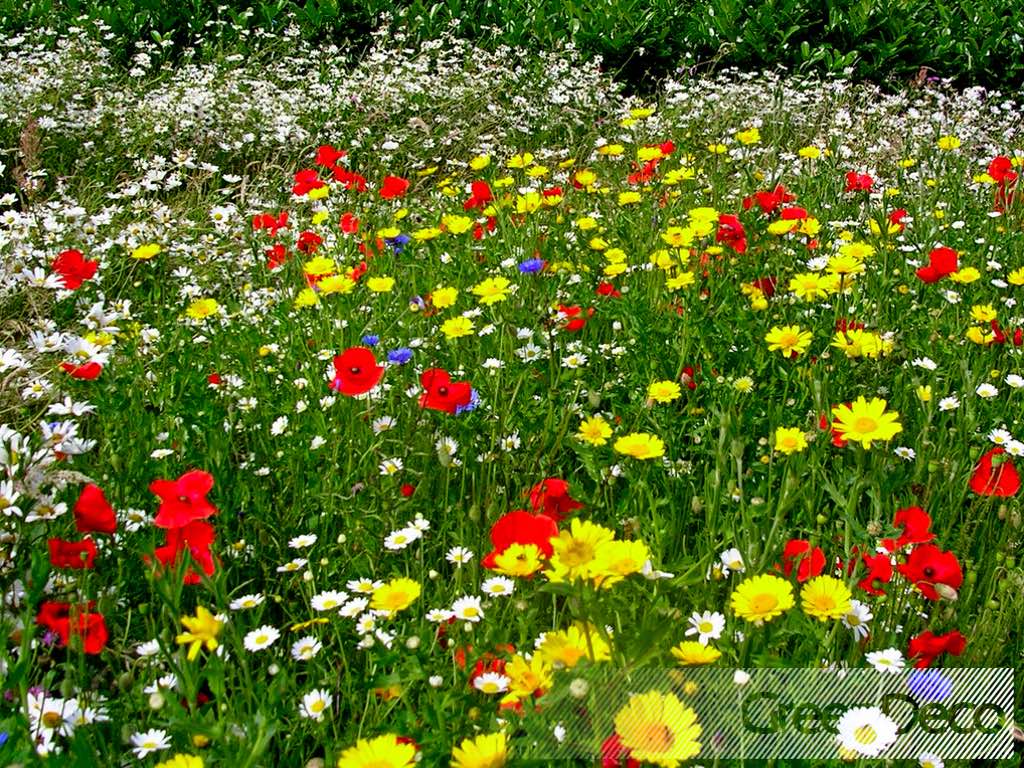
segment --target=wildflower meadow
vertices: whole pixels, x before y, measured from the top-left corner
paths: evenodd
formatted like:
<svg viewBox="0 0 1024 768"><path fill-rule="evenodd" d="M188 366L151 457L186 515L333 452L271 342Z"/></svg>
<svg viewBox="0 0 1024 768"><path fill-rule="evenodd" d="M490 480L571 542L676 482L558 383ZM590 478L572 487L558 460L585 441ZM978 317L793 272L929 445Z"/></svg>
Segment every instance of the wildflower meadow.
<svg viewBox="0 0 1024 768"><path fill-rule="evenodd" d="M1024 657L1021 475L1024 467L1024 105L1019 94L929 80L885 88L841 76L727 69L674 72L649 91L628 89L573 43L545 50L476 42L445 32L423 43L390 26L368 36L360 57L298 32L235 30L250 48L166 57L163 44L140 38L125 66L95 23L25 30L0 42L0 761L11 766L490 768L528 764L527 745L547 737L567 746L567 724L549 716L557 701L588 714L575 765L711 765L715 731L688 703L687 673L726 668L737 690L769 667L892 673L1020 666ZM882 761L905 727L876 706L837 716L829 761ZM679 675L680 688L600 701L590 674L653 667ZM913 755L920 768L961 765L954 749ZM1020 708L999 724L1020 743Z"/></svg>

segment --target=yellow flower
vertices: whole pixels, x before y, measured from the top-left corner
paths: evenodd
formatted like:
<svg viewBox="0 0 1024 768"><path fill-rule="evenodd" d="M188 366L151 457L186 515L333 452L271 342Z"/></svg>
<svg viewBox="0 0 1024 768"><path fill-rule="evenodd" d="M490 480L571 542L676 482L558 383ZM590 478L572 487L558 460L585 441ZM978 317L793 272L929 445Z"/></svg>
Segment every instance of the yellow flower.
<svg viewBox="0 0 1024 768"><path fill-rule="evenodd" d="M806 351L814 335L809 331L803 331L796 325L780 327L773 327L765 337L769 351L780 351L786 356L793 357Z"/></svg>
<svg viewBox="0 0 1024 768"><path fill-rule="evenodd" d="M586 169L577 171L574 175L574 179L577 184L584 188L589 188L597 181L597 175L593 171Z"/></svg>
<svg viewBox="0 0 1024 768"><path fill-rule="evenodd" d="M315 305L315 304L319 303L319 298L316 292L309 288L307 288L300 291L295 300L294 305L297 308L302 308Z"/></svg>
<svg viewBox="0 0 1024 768"><path fill-rule="evenodd" d="M644 542L637 540L623 541L613 540L598 544L594 562L591 567L594 574L594 581L595 585L603 588L611 586L620 581L625 577L642 571L646 562L650 559L650 551Z"/></svg>
<svg viewBox="0 0 1024 768"><path fill-rule="evenodd" d="M442 217L442 227L451 234L458 235L463 234L472 228L474 222L470 217L459 215L446 215Z"/></svg>
<svg viewBox="0 0 1024 768"><path fill-rule="evenodd" d="M916 392L918 399L923 403L931 402L932 396L932 388L928 385L917 386Z"/></svg>
<svg viewBox="0 0 1024 768"><path fill-rule="evenodd" d="M506 735L500 732L493 734L484 734L471 738L464 739L459 746L454 748L452 755L451 768L502 768L507 764L508 754Z"/></svg>
<svg viewBox="0 0 1024 768"><path fill-rule="evenodd" d="M708 144L707 149L710 153L720 155L724 154L728 152L728 147L724 144L718 143Z"/></svg>
<svg viewBox="0 0 1024 768"><path fill-rule="evenodd" d="M641 201L642 196L639 192L633 191L620 192L618 196L618 204L623 206L637 203Z"/></svg>
<svg viewBox="0 0 1024 768"><path fill-rule="evenodd" d="M651 459L660 457L664 455L664 442L657 437L647 433L633 433L617 439L613 447L616 452L630 456L637 459Z"/></svg>
<svg viewBox="0 0 1024 768"><path fill-rule="evenodd" d="M131 254L131 258L139 260L148 260L160 253L162 249L159 244L150 243L141 245L134 249Z"/></svg>
<svg viewBox="0 0 1024 768"><path fill-rule="evenodd" d="M818 159L821 155L821 150L815 146L807 146L798 150L799 157L806 159Z"/></svg>
<svg viewBox="0 0 1024 768"><path fill-rule="evenodd" d="M995 333L988 328L977 326L971 326L965 334L967 339L973 343L980 345L987 345L992 344L995 340Z"/></svg>
<svg viewBox="0 0 1024 768"><path fill-rule="evenodd" d="M458 293L458 289L454 287L439 286L431 293L431 299L433 306L437 309L444 309L453 306L456 300Z"/></svg>
<svg viewBox="0 0 1024 768"><path fill-rule="evenodd" d="M774 446L775 450L787 455L797 452L801 452L806 449L808 444L804 435L803 431L797 428L778 427L775 433L775 442Z"/></svg>
<svg viewBox="0 0 1024 768"><path fill-rule="evenodd" d="M193 301L186 310L186 315L190 318L196 320L204 319L216 313L219 308L218 302L212 298L197 299Z"/></svg>
<svg viewBox="0 0 1024 768"><path fill-rule="evenodd" d="M385 734L371 739L359 739L356 744L343 752L338 760L337 768L414 768L416 764L416 749L411 743L399 743L396 734Z"/></svg>
<svg viewBox="0 0 1024 768"><path fill-rule="evenodd" d="M421 584L409 578L400 577L391 580L377 588L373 593L370 605L371 609L376 610L386 611L389 616L401 611L410 606L421 595Z"/></svg>
<svg viewBox="0 0 1024 768"><path fill-rule="evenodd" d="M530 214L535 212L540 208L543 203L543 199L540 193L532 191L516 198L516 212L520 214Z"/></svg>
<svg viewBox="0 0 1024 768"><path fill-rule="evenodd" d="M574 222L576 226L583 231L587 231L597 227L597 223L595 219L591 217L582 217Z"/></svg>
<svg viewBox="0 0 1024 768"><path fill-rule="evenodd" d="M177 754L167 760L157 764L154 768L204 768L204 762L202 757L183 754Z"/></svg>
<svg viewBox="0 0 1024 768"><path fill-rule="evenodd" d="M867 401L862 395L851 406L839 405L831 410L834 417L833 429L847 441L860 442L865 449L870 448L872 442L877 440L884 441L890 440L903 429L898 420L898 412L885 412L886 403L884 399L877 398Z"/></svg>
<svg viewBox="0 0 1024 768"><path fill-rule="evenodd" d="M369 291L377 293L388 293L393 289L395 282L394 278L387 276L368 277L367 283L367 287Z"/></svg>
<svg viewBox="0 0 1024 768"><path fill-rule="evenodd" d="M652 383L649 387L647 394L648 400L660 403L668 403L678 399L681 395L681 389L679 385L673 381L669 380L663 380Z"/></svg>
<svg viewBox="0 0 1024 768"><path fill-rule="evenodd" d="M489 155L479 155L470 160L470 166L472 170L477 171L484 169L490 165L491 159Z"/></svg>
<svg viewBox="0 0 1024 768"><path fill-rule="evenodd" d="M616 156L624 154L624 147L620 144L606 144L597 149L598 154L606 156Z"/></svg>
<svg viewBox="0 0 1024 768"><path fill-rule="evenodd" d="M761 139L758 127L753 127L746 130L738 132L734 135L736 139L743 144L748 145L758 143Z"/></svg>
<svg viewBox="0 0 1024 768"><path fill-rule="evenodd" d="M709 645L704 645L697 641L683 641L671 649L671 653L681 666L691 666L709 664L719 659L722 655L720 651Z"/></svg>
<svg viewBox="0 0 1024 768"><path fill-rule="evenodd" d="M695 284L695 276L693 272L683 271L666 278L666 288L671 291L675 291L689 286Z"/></svg>
<svg viewBox="0 0 1024 768"><path fill-rule="evenodd" d="M659 146L645 146L637 149L637 158L639 162L644 163L657 159L662 159L664 156Z"/></svg>
<svg viewBox="0 0 1024 768"><path fill-rule="evenodd" d="M507 278L501 277L492 277L484 280L472 288L472 293L479 297L479 303L487 305L493 304L502 301L507 298L510 282Z"/></svg>
<svg viewBox="0 0 1024 768"><path fill-rule="evenodd" d="M425 227L412 232L411 236L414 240L422 242L431 240L436 238L442 234L442 229L435 227Z"/></svg>
<svg viewBox="0 0 1024 768"><path fill-rule="evenodd" d="M522 154L517 154L513 156L508 160L507 165L508 168L520 169L528 166L533 163L534 157L531 153L527 152Z"/></svg>
<svg viewBox="0 0 1024 768"><path fill-rule="evenodd" d="M736 615L748 621L759 623L773 619L793 606L794 602L791 583L777 576L769 574L763 574L744 580L733 592L730 599L731 607Z"/></svg>
<svg viewBox="0 0 1024 768"><path fill-rule="evenodd" d="M533 696L535 692L549 690L553 682L553 671L550 665L537 654L533 654L529 660L516 653L506 665L504 674L509 678L509 689L501 703L510 704Z"/></svg>
<svg viewBox="0 0 1024 768"><path fill-rule="evenodd" d="M810 272L795 275L789 280L788 289L802 299L807 301L827 297L834 284L829 278L825 278L816 273Z"/></svg>
<svg viewBox="0 0 1024 768"><path fill-rule="evenodd" d="M213 652L218 646L217 636L223 625L212 613L202 606L197 606L195 617L183 616L180 621L187 631L180 634L176 637L176 643L180 645L189 644L187 657L190 661L196 658L202 646Z"/></svg>
<svg viewBox="0 0 1024 768"><path fill-rule="evenodd" d="M475 327L473 322L470 318L459 316L444 321L440 328L445 337L450 340L464 337L472 334Z"/></svg>
<svg viewBox="0 0 1024 768"><path fill-rule="evenodd" d="M605 444L612 433L612 429L602 417L598 416L593 416L583 420L576 434L577 439L594 446L601 446Z"/></svg>
<svg viewBox="0 0 1024 768"><path fill-rule="evenodd" d="M527 176L534 178L542 177L548 174L549 170L547 167L539 165L534 165L527 170Z"/></svg>
<svg viewBox="0 0 1024 768"><path fill-rule="evenodd" d="M1007 279L1010 284L1016 286L1024 286L1024 267L1013 270L1009 274Z"/></svg>
<svg viewBox="0 0 1024 768"><path fill-rule="evenodd" d="M537 654L546 662L558 668L573 668L583 657L594 661L607 661L610 657L610 648L594 626L583 622L575 622L569 629L546 632L537 648Z"/></svg>
<svg viewBox="0 0 1024 768"><path fill-rule="evenodd" d="M801 602L803 610L806 614L824 621L828 619L839 619L850 611L852 594L844 582L832 576L823 575L811 579L803 587L801 591Z"/></svg>
<svg viewBox="0 0 1024 768"><path fill-rule="evenodd" d="M684 706L674 694L653 690L643 694L633 695L628 702L614 717L615 731L621 743L629 752L631 757L643 763L651 763L662 768L676 768L680 762L691 759L700 752L701 746L698 740L702 732L701 726L693 709Z"/></svg>
<svg viewBox="0 0 1024 768"><path fill-rule="evenodd" d="M322 295L336 294L334 293L345 294L351 292L355 287L356 283L351 278L346 275L331 275L321 280L316 284Z"/></svg>
<svg viewBox="0 0 1024 768"><path fill-rule="evenodd" d="M845 256L853 258L862 261L872 256L875 252L875 248L869 244L860 242L852 242L842 245L839 249L839 253Z"/></svg>
<svg viewBox="0 0 1024 768"><path fill-rule="evenodd" d="M317 256L304 263L303 268L303 272L308 275L316 277L333 274L336 270L336 266L333 260L325 256Z"/></svg>
<svg viewBox="0 0 1024 768"><path fill-rule="evenodd" d="M677 185L681 182L695 178L696 173L692 168L682 167L681 168L670 170L663 177L662 182L664 185L671 186Z"/></svg>
<svg viewBox="0 0 1024 768"><path fill-rule="evenodd" d="M550 570L546 573L551 582L560 582L591 578L594 574L592 568L600 544L614 540L614 532L591 522L574 518L571 522L569 530L562 530L557 537L551 539L552 554L549 563Z"/></svg>
<svg viewBox="0 0 1024 768"><path fill-rule="evenodd" d="M588 242L588 246L593 250L602 251L608 248L609 242L603 238L599 237L594 237Z"/></svg>
<svg viewBox="0 0 1024 768"><path fill-rule="evenodd" d="M997 318L997 311L990 305L973 305L970 311L971 316L977 323L989 323Z"/></svg>
<svg viewBox="0 0 1024 768"><path fill-rule="evenodd" d="M961 146L961 141L958 137L950 135L939 137L937 143L938 149L949 151L957 149Z"/></svg>
<svg viewBox="0 0 1024 768"><path fill-rule="evenodd" d="M694 236L693 228L685 227L672 226L667 228L665 232L661 234L662 241L675 248L683 248L688 246L693 242Z"/></svg>
<svg viewBox="0 0 1024 768"><path fill-rule="evenodd" d="M544 564L542 552L538 546L532 543L528 544L514 543L508 547L496 556L494 570L499 574L516 577L527 577L538 571Z"/></svg>
<svg viewBox="0 0 1024 768"><path fill-rule="evenodd" d="M975 267L966 267L951 274L950 279L954 282L961 284L968 284L977 281L980 277L980 273Z"/></svg>
<svg viewBox="0 0 1024 768"><path fill-rule="evenodd" d="M732 385L734 390L743 394L748 393L753 390L754 384L753 379L747 375L736 379Z"/></svg>

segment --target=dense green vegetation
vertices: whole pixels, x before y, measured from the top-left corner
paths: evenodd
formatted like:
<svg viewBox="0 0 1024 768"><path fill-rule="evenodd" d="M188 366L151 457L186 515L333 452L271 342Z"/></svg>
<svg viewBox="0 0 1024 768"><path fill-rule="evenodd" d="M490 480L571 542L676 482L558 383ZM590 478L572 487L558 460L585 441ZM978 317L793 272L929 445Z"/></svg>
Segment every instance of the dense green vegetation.
<svg viewBox="0 0 1024 768"><path fill-rule="evenodd" d="M384 14L397 13L391 21L417 39L426 41L451 28L466 38L545 48L570 38L584 53L602 55L608 68L619 73L630 85L646 87L680 67L704 69L720 66L759 68L781 65L796 70L847 74L885 83L931 77L952 78L959 84L1016 89L1024 80L1024 5L1014 0L710 0L706 3L626 0L353 0L276 0L272 2L184 0L170 4L161 0L108 0L101 2L42 0L0 0L0 29L8 34L49 24L59 30L82 20L104 24L126 62L138 40L172 41L175 51L197 43L241 43L237 27L250 31L240 37L254 39L256 30L278 31L293 21L308 39L363 45Z"/></svg>

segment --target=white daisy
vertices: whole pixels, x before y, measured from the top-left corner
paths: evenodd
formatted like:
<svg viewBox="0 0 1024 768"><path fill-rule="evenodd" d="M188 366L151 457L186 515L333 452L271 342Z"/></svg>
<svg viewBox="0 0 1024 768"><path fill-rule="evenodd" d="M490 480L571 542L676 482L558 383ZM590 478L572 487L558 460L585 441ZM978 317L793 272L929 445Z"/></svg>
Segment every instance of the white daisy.
<svg viewBox="0 0 1024 768"><path fill-rule="evenodd" d="M314 636L305 636L294 642L291 648L291 654L293 658L298 661L308 661L315 657L322 649L322 644Z"/></svg>
<svg viewBox="0 0 1024 768"><path fill-rule="evenodd" d="M721 553L720 560L726 576L731 571L735 571L741 573L745 571L745 564L742 556L738 549L732 548Z"/></svg>
<svg viewBox="0 0 1024 768"><path fill-rule="evenodd" d="M892 745L898 735L898 727L895 721L886 715L877 707L856 707L843 714L837 725L838 732L837 739L844 750L868 757L877 757Z"/></svg>
<svg viewBox="0 0 1024 768"><path fill-rule="evenodd" d="M319 593L312 598L311 602L311 606L314 610L322 612L339 608L348 599L348 595L344 592L331 590Z"/></svg>
<svg viewBox="0 0 1024 768"><path fill-rule="evenodd" d="M132 750L135 754L137 758L141 759L153 753L170 748L170 740L165 730L151 729L147 731L133 734L130 738L133 748Z"/></svg>
<svg viewBox="0 0 1024 768"><path fill-rule="evenodd" d="M301 558L296 558L280 566L276 570L281 573L287 573L299 571L308 564L308 560Z"/></svg>
<svg viewBox="0 0 1024 768"><path fill-rule="evenodd" d="M331 694L326 690L322 689L318 689L305 694L299 706L299 713L301 717L318 721L321 721L326 711L331 705Z"/></svg>
<svg viewBox="0 0 1024 768"><path fill-rule="evenodd" d="M954 395L952 395L941 399L938 403L938 409L943 412L957 409L960 405L959 399Z"/></svg>
<svg viewBox="0 0 1024 768"><path fill-rule="evenodd" d="M894 648L890 648L884 650L871 652L866 655L866 659L877 671L885 673L897 674L904 669L906 662L901 651Z"/></svg>
<svg viewBox="0 0 1024 768"><path fill-rule="evenodd" d="M926 752L919 755L918 760L920 768L944 768L944 762L935 754Z"/></svg>
<svg viewBox="0 0 1024 768"><path fill-rule="evenodd" d="M702 645L707 645L709 641L720 637L725 625L725 617L721 613L706 611L702 613L693 613L688 620L689 626L685 632L686 636L698 635L698 642Z"/></svg>
<svg viewBox="0 0 1024 768"><path fill-rule="evenodd" d="M264 625L247 633L244 639L244 647L251 652L257 652L265 649L273 645L280 636L279 630L269 625Z"/></svg>
<svg viewBox="0 0 1024 768"><path fill-rule="evenodd" d="M481 599L476 596L463 596L455 601L452 606L451 610L456 619L475 623L480 621L484 615L481 605Z"/></svg>
<svg viewBox="0 0 1024 768"><path fill-rule="evenodd" d="M466 548L457 546L450 549L446 554L446 558L449 562L459 566L466 564L472 560L474 553Z"/></svg>
<svg viewBox="0 0 1024 768"><path fill-rule="evenodd" d="M851 630L857 640L867 637L869 630L867 624L874 617L867 605L853 598L850 602L850 609L841 619L844 626Z"/></svg>
<svg viewBox="0 0 1024 768"><path fill-rule="evenodd" d="M352 599L343 606L339 611L339 615L345 618L356 618L364 612L369 604L369 598L358 597Z"/></svg>
<svg viewBox="0 0 1024 768"><path fill-rule="evenodd" d="M495 672L488 672L477 676L473 681L474 688L486 694L492 694L503 693L508 690L510 678Z"/></svg>
<svg viewBox="0 0 1024 768"><path fill-rule="evenodd" d="M289 540L289 547L295 549L300 549L307 548L315 544L318 538L316 534L303 534Z"/></svg>
<svg viewBox="0 0 1024 768"><path fill-rule="evenodd" d="M264 603L265 597L259 593L245 595L235 599L229 605L230 609L235 611L252 609Z"/></svg>
<svg viewBox="0 0 1024 768"><path fill-rule="evenodd" d="M988 399L995 397L999 394L999 390L992 384L985 382L978 386L975 391L977 395L983 398Z"/></svg>
<svg viewBox="0 0 1024 768"><path fill-rule="evenodd" d="M501 576L497 576L488 579L483 582L481 586L481 592L486 595L491 596L507 596L512 594L514 590L514 583L512 579Z"/></svg>
<svg viewBox="0 0 1024 768"><path fill-rule="evenodd" d="M404 466L403 461L399 458L390 458L383 460L379 466L379 471L381 476L393 476L402 470Z"/></svg>
<svg viewBox="0 0 1024 768"><path fill-rule="evenodd" d="M407 527L390 533L385 539L384 544L386 549L393 551L403 550L423 535L418 528L411 527Z"/></svg>

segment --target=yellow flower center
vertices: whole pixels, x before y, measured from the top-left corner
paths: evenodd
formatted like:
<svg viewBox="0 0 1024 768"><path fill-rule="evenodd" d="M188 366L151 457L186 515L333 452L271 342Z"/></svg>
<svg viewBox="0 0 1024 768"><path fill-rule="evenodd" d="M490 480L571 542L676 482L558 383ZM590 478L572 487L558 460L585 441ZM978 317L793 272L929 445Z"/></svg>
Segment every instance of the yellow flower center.
<svg viewBox="0 0 1024 768"><path fill-rule="evenodd" d="M751 600L750 604L752 613L757 614L762 614L769 613L777 607L778 601L774 595L765 593L754 596Z"/></svg>
<svg viewBox="0 0 1024 768"><path fill-rule="evenodd" d="M855 421L854 426L856 431L861 434L869 434L878 429L878 424L876 420L867 416L862 416Z"/></svg>
<svg viewBox="0 0 1024 768"><path fill-rule="evenodd" d="M854 730L854 736L857 741L862 744L872 744L877 740L878 734L872 726L868 725L863 725Z"/></svg>

